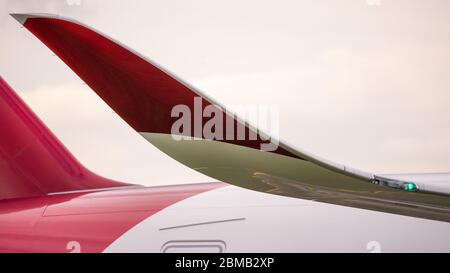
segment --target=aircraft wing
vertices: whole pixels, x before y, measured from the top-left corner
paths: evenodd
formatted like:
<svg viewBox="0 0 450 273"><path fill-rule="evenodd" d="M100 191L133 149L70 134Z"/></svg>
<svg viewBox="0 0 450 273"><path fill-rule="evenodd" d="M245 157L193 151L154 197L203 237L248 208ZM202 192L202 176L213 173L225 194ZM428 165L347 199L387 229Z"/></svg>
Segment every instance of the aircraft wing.
<svg viewBox="0 0 450 273"><path fill-rule="evenodd" d="M230 184L262 192L364 209L450 222L450 208L449 187L427 189L421 181L407 180L363 172L342 165L327 161L281 141L273 146L275 138L258 136L257 129L235 115L206 95L183 81L154 62L107 36L74 20L47 14L11 14L58 56L120 116L147 140L162 151L185 165L211 177ZM182 105L193 113L198 106L202 112L207 109L220 117L225 125L228 121L234 126L225 128L222 138L209 139L196 129L184 131L178 135L173 133L173 124L180 118L172 114L176 105ZM206 124L212 117L198 117L194 115L189 118L192 123ZM256 139L239 139L237 127L244 128L245 136L257 135Z"/></svg>

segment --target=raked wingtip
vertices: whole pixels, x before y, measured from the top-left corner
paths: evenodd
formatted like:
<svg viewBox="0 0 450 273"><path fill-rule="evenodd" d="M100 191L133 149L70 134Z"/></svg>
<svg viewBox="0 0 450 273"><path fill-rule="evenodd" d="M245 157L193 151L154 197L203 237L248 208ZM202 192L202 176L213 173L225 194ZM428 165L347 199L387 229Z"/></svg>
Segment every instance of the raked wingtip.
<svg viewBox="0 0 450 273"><path fill-rule="evenodd" d="M24 14L14 13L9 14L15 19L22 25L26 22L25 21L31 16L28 14Z"/></svg>
<svg viewBox="0 0 450 273"><path fill-rule="evenodd" d="M24 25L27 19L32 18L60 18L59 15L55 14L37 13L33 13L29 14L25 13L10 13L11 16L15 19L21 24Z"/></svg>

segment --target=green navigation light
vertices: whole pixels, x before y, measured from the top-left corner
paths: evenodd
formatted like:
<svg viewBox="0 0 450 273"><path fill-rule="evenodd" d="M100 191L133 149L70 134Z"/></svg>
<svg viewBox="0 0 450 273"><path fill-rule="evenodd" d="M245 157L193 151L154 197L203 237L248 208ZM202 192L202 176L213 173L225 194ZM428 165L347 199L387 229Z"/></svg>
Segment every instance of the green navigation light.
<svg viewBox="0 0 450 273"><path fill-rule="evenodd" d="M414 183L408 182L403 185L403 186L406 191L413 192L417 190L417 186Z"/></svg>

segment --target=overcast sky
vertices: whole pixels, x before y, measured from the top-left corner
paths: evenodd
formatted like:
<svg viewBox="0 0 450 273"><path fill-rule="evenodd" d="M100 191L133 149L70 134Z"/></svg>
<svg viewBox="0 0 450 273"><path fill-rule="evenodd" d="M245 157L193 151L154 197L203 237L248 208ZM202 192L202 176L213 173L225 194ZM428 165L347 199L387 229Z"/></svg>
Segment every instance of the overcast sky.
<svg viewBox="0 0 450 273"><path fill-rule="evenodd" d="M375 173L450 171L450 0L395 0L225 1L111 1L68 0L40 1L0 0L0 73L83 164L102 175L122 181L152 185L210 181L214 180L183 166L162 153L137 134L97 97L74 73L31 34L7 14L12 12L55 13L81 21L127 44L226 105L265 103L278 105L280 110L280 138L326 159Z"/></svg>

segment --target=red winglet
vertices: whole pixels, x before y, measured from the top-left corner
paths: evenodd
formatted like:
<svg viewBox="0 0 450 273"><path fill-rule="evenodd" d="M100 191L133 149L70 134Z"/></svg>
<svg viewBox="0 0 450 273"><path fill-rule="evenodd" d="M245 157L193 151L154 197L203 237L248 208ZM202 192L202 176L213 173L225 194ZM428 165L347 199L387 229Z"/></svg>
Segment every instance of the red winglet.
<svg viewBox="0 0 450 273"><path fill-rule="evenodd" d="M171 128L176 118L171 116L171 111L174 106L182 104L187 106L194 112L194 98L201 97L201 110L210 105L217 106L212 100L155 64L155 63L102 34L77 22L54 15L40 14L13 14L11 15L21 23L59 57L105 101L113 110L138 132L143 133L150 133L171 134ZM267 141L260 138L240 140L237 136L237 131L233 129L234 138L218 140L225 142L250 148L259 149ZM271 152L300 159L303 159L298 155L294 154L283 147L279 146ZM221 108L225 124L227 119L232 119L235 124L243 123L228 114ZM258 134L245 124L245 135ZM203 138L203 136L195 134L192 130L189 136ZM203 125L209 118L203 116Z"/></svg>

